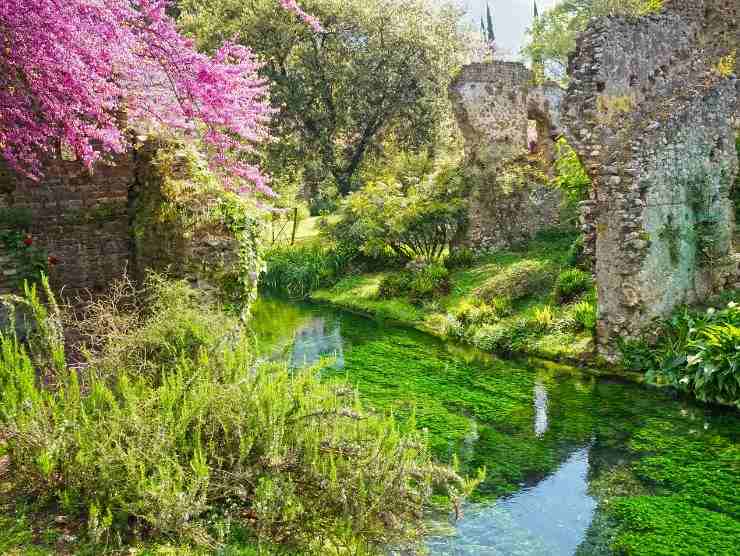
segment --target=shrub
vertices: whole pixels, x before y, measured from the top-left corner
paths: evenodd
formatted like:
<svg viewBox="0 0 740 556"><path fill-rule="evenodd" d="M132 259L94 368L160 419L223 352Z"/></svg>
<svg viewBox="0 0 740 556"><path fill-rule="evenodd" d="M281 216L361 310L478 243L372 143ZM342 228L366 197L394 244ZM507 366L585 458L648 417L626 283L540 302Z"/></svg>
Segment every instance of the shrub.
<svg viewBox="0 0 740 556"><path fill-rule="evenodd" d="M593 282L591 274L575 268L569 268L561 272L556 279L553 291L553 298L556 303L564 303L572 300L591 289Z"/></svg>
<svg viewBox="0 0 740 556"><path fill-rule="evenodd" d="M454 498L468 492L474 483L461 480L452 470L433 464L425 438L416 431L400 431L390 417L365 411L354 390L338 382L321 382L313 370L288 371L282 364L256 364L251 354L249 335L233 320L222 329L213 328L223 317L183 284L169 285L160 281L151 292L155 307L131 318L137 323L128 346L143 338L155 354L146 360L147 373L139 373L133 363L147 351L143 348L120 366L99 371L98 364L113 357L108 352L120 338L99 334L98 352L84 367L59 370L57 388L45 390L36 379L36 371L23 346L12 336L0 336L0 431L9 460L9 477L16 495L27 495L56 505L68 515L86 518L88 535L96 542L107 542L134 529L212 544L205 524L208 513L225 504L237 507L231 518L266 540L275 540L315 554L330 550L372 551L386 542L414 538L418 519L436 484L446 487Z"/></svg>
<svg viewBox="0 0 740 556"><path fill-rule="evenodd" d="M513 310L510 298L506 297L500 297L492 299L489 303L481 301L474 303L465 303L459 307L455 314L456 319L466 326L486 324L492 324L504 317L512 314Z"/></svg>
<svg viewBox="0 0 740 556"><path fill-rule="evenodd" d="M690 393L702 401L723 403L740 407L740 306L735 302L730 302L720 310L710 308L705 313L684 308L678 311L669 319L660 323L655 334L657 339L650 344L646 340L621 342L619 346L622 353L622 363L629 368L645 370L647 379L654 383L671 385L680 391Z"/></svg>
<svg viewBox="0 0 740 556"><path fill-rule="evenodd" d="M331 285L338 280L340 273L347 268L353 259L353 254L345 252L340 249L327 248L316 244L306 244L291 246L276 246L266 252L265 257L266 268L261 281L261 286L269 290L294 298L304 298L317 289Z"/></svg>
<svg viewBox="0 0 740 556"><path fill-rule="evenodd" d="M596 328L597 320L597 309L595 301L590 299L586 299L580 301L573 306L573 318L584 330L593 332Z"/></svg>
<svg viewBox="0 0 740 556"><path fill-rule="evenodd" d="M489 302L496 298L510 298L512 302L548 288L552 285L553 275L551 267L546 263L533 260L522 260L505 268L490 278L475 291L477 295Z"/></svg>
<svg viewBox="0 0 740 556"><path fill-rule="evenodd" d="M555 315L552 308L548 305L540 308L535 308L532 318L530 320L530 328L539 332L544 332L553 326L555 319Z"/></svg>
<svg viewBox="0 0 740 556"><path fill-rule="evenodd" d="M398 272L392 272L383 277L378 288L378 297L385 299L405 296L410 290L410 285L413 277L411 273L407 271L400 271Z"/></svg>
<svg viewBox="0 0 740 556"><path fill-rule="evenodd" d="M476 257L475 252L471 249L467 247L452 248L444 261L444 265L451 270L458 268L466 268L471 266L475 263Z"/></svg>
<svg viewBox="0 0 740 556"><path fill-rule="evenodd" d="M430 174L411 180L397 176L385 176L376 180L368 181L362 189L352 194L342 203L339 221L327 227L325 235L329 240L338 244L350 242L365 256L371 258L386 258L391 254L403 260L422 259L428 263L440 261L445 250L460 234L467 222L467 208L464 192L466 181L459 166L447 167L443 165Z"/></svg>
<svg viewBox="0 0 740 556"><path fill-rule="evenodd" d="M430 264L421 266L414 270L407 269L402 271L389 273L381 280L378 291L378 296L384 299L407 296L413 301L420 301L449 291L449 271L443 266L439 264Z"/></svg>

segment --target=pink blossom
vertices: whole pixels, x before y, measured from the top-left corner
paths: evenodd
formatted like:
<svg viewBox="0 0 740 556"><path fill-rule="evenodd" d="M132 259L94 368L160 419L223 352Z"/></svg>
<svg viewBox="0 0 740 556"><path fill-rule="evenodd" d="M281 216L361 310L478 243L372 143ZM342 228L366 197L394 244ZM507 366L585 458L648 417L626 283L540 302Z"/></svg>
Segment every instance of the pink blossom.
<svg viewBox="0 0 740 556"><path fill-rule="evenodd" d="M267 83L258 76L259 62L247 47L226 43L211 57L195 51L192 40L182 37L165 11L167 0L1 0L0 5L0 154L18 171L36 180L42 175L43 159L55 156L61 140L89 167L104 155L121 152L130 146L126 129L171 131L183 137L200 139L205 148L211 166L233 190L273 194L259 168L245 162L258 144L268 139L267 125L272 112L266 99ZM304 13L294 0L279 1L316 30L321 29L316 19Z"/></svg>

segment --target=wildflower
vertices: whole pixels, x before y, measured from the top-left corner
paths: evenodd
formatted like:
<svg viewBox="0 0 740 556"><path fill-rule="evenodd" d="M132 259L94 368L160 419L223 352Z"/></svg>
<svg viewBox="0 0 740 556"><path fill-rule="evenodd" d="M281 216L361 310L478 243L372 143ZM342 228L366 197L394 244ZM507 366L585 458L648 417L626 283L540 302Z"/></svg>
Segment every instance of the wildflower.
<svg viewBox="0 0 740 556"><path fill-rule="evenodd" d="M711 316L715 314L716 311L715 308L711 307L707 309L707 315Z"/></svg>
<svg viewBox="0 0 740 556"><path fill-rule="evenodd" d="M702 359L700 355L690 355L688 356L687 357L687 365L690 366L700 363Z"/></svg>
<svg viewBox="0 0 740 556"><path fill-rule="evenodd" d="M25 235L27 236L23 239L23 243L27 246L31 246L33 243L33 237L32 239L31 235Z"/></svg>

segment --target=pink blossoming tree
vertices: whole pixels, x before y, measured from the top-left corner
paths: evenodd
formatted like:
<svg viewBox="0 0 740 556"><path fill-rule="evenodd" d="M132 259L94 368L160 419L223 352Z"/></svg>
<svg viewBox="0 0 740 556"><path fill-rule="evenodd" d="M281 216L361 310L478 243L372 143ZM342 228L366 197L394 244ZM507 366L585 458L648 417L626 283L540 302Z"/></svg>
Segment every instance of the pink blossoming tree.
<svg viewBox="0 0 740 556"><path fill-rule="evenodd" d="M213 170L221 177L225 187L243 192L272 193L260 169L248 160L256 145L267 139L267 124L271 111L265 97L268 85L256 75L260 65L248 48L226 42L212 57L196 52L192 41L182 36L166 12L167 0L3 0L0 4L0 152L13 169L37 180L43 173L43 159L56 155L60 142L72 150L88 168L103 156L124 151L129 144L123 118L136 129L172 133L201 140ZM318 31L319 23L300 9L294 0L281 0L281 4Z"/></svg>

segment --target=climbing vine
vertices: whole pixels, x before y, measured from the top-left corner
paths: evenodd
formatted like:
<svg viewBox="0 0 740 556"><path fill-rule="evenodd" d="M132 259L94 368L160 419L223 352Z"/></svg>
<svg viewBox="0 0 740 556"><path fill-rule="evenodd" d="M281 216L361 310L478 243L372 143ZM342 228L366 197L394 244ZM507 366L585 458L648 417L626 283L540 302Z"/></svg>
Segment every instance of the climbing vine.
<svg viewBox="0 0 740 556"><path fill-rule="evenodd" d="M30 224L30 213L26 210L9 208L11 209L0 209L0 220L5 228L0 228L0 254L4 254L8 260L9 272L15 272L4 276L11 287L15 289L20 288L25 281L32 282L37 282L43 273L48 272L48 263L53 262L53 258L47 256L46 252L38 246L34 238L29 232Z"/></svg>

